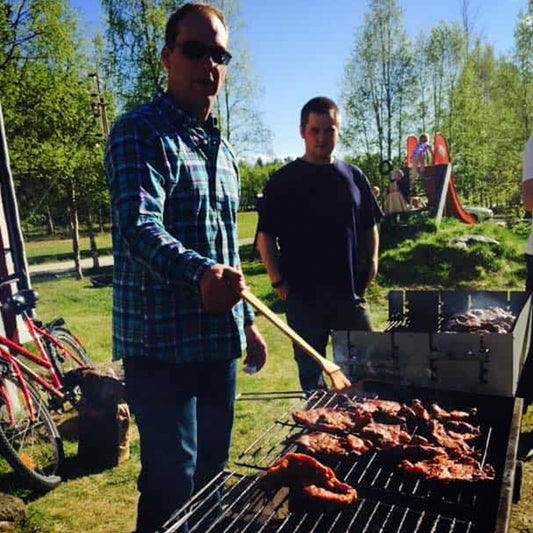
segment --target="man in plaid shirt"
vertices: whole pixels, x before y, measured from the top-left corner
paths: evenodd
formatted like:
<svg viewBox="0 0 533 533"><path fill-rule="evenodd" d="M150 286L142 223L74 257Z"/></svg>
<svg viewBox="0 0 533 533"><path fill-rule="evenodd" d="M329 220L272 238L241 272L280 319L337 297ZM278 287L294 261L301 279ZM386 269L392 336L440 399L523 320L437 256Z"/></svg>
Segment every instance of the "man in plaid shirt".
<svg viewBox="0 0 533 533"><path fill-rule="evenodd" d="M113 356L124 360L127 396L140 432L142 469L138 483L140 493L136 533L154 532L177 508L226 466L234 408L236 361L244 347L248 351L244 362L259 370L266 361L266 346L254 323L253 311L239 299L245 284L239 263L236 224L239 188L237 161L210 116L212 104L222 85L231 56L227 50L228 30L222 12L208 4L187 4L169 17L161 59L168 75L167 92L159 91L152 101L124 115L116 123L109 138L105 161L113 208L114 285L113 300Z"/></svg>

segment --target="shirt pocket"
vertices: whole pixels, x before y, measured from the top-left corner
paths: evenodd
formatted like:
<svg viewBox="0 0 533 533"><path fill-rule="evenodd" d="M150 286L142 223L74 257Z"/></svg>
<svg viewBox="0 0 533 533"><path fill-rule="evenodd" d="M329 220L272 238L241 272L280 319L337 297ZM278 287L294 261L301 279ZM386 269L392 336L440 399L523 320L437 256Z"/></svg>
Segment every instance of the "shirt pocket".
<svg viewBox="0 0 533 533"><path fill-rule="evenodd" d="M175 172L170 175L167 184L167 199L165 209L165 221L170 227L181 224L185 222L193 222L207 212L209 203L209 187L207 171L204 160L194 154L189 154L188 158L181 158Z"/></svg>

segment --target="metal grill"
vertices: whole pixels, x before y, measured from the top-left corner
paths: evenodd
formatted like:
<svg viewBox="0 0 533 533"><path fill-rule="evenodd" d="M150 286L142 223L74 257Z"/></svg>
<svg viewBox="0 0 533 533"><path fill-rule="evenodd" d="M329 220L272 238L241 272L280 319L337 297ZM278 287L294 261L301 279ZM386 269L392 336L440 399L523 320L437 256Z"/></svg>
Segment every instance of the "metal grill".
<svg viewBox="0 0 533 533"><path fill-rule="evenodd" d="M308 511L289 501L288 490L283 489L273 493L264 492L257 478L226 472L217 477L182 510L175 515L165 526L164 533L181 532L186 522L190 533L343 533L349 532L366 533L481 533L482 529L477 529L472 521L407 507L397 504L391 504L366 498L360 498L355 506L348 510L332 512ZM217 504L213 504L213 499L217 493L224 493Z"/></svg>
<svg viewBox="0 0 533 533"><path fill-rule="evenodd" d="M333 359L351 380L371 378L398 384L457 391L467 390L476 393L511 397L516 394L518 383L529 349L531 334L532 313L531 296L525 292L489 291L390 291L389 296L389 320L384 331L333 331ZM516 315L512 330L506 333L445 332L441 329L444 321L471 308L481 308L495 305Z"/></svg>
<svg viewBox="0 0 533 533"><path fill-rule="evenodd" d="M187 521L191 533L287 533L291 532L312 533L390 533L396 532L407 533L485 533L496 530L496 523L504 523L504 528L496 531L506 531L507 517L501 515L502 480L514 473L514 460L506 459L511 432L511 421L517 418L519 412L513 400L469 395L436 393L405 388L392 390L386 385L381 385L381 390L376 390L381 398L392 397L400 402L419 397L423 402L438 401L443 407L466 408L476 405L484 438L476 445L482 451L482 463L488 462L496 468L496 480L486 483L456 483L449 486L425 481L400 473L396 468L396 462L384 452L371 452L358 459L344 460L332 465L338 478L354 486L359 494L359 501L348 510L331 512L290 498L288 488L269 492L261 485L260 476L226 472L220 475L201 491L168 522L164 533L178 532ZM292 440L304 430L292 422L290 410L262 432L238 458L234 465L262 472L283 454L296 450ZM295 408L335 407L347 402L342 395L321 391L307 400L295 404ZM409 427L411 434L417 433L417 426Z"/></svg>
<svg viewBox="0 0 533 533"><path fill-rule="evenodd" d="M431 290L423 291L419 290L407 291L395 290L388 293L389 308L389 319L385 327L385 331L401 331L440 332L445 321L454 315L464 313L472 308L485 308L491 306L495 306L510 312L517 318L522 312L529 313L529 306L525 310L524 308L528 302L528 293L521 291L463 291L455 290L441 291Z"/></svg>

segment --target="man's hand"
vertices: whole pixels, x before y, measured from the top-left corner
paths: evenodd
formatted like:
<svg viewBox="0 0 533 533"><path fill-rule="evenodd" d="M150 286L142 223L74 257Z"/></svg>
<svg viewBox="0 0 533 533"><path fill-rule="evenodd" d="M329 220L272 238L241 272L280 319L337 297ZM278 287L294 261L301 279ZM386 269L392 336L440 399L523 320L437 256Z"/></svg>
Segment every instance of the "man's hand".
<svg viewBox="0 0 533 533"><path fill-rule="evenodd" d="M242 273L237 269L227 266L219 264L215 264L208 268L203 275L200 281L200 291L202 303L206 312L220 313L229 311L240 299L240 295L246 286Z"/></svg>
<svg viewBox="0 0 533 533"><path fill-rule="evenodd" d="M244 360L244 365L251 367L255 367L257 372L265 365L267 357L267 346L255 324L252 324L244 328L247 346L246 350L247 354Z"/></svg>
<svg viewBox="0 0 533 533"><path fill-rule="evenodd" d="M278 297L281 301L285 301L286 300L289 293L289 289L288 285L285 281L283 284L278 287L274 289Z"/></svg>

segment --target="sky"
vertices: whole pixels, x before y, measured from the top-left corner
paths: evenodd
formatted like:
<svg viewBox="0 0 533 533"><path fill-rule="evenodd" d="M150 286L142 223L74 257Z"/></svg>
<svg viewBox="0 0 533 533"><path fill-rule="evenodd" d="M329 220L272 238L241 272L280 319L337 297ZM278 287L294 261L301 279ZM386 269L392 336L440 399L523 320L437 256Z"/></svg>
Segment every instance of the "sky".
<svg viewBox="0 0 533 533"><path fill-rule="evenodd" d="M266 125L273 134L273 153L278 156L302 154L303 144L298 127L300 110L307 100L318 95L328 96L339 103L344 69L353 47L356 31L361 25L369 2L365 0L241 0L245 39L250 56L253 74L262 90L257 99L257 104ZM528 0L468 0L476 34L481 35L493 45L497 54L511 52L513 45L513 34L519 11L526 8ZM453 21L461 19L461 0L426 0L397 0L404 12L404 26L412 40L422 31L427 31L441 20ZM88 36L103 28L98 0L70 0L73 7L79 11Z"/></svg>

